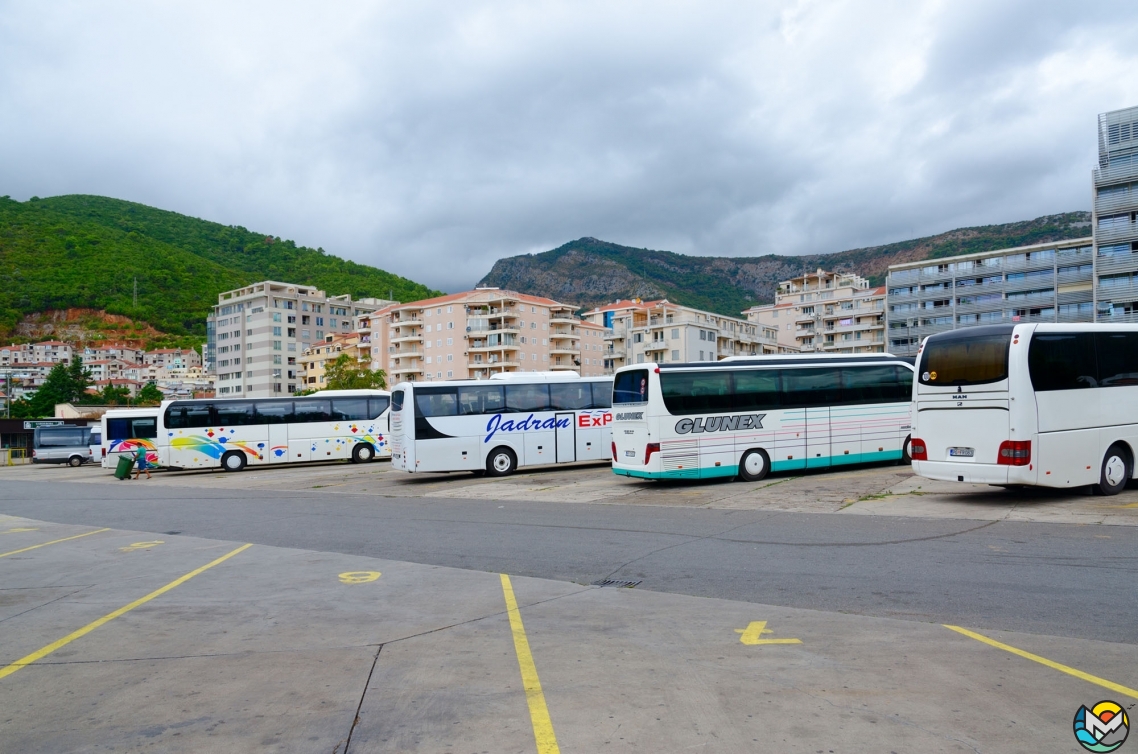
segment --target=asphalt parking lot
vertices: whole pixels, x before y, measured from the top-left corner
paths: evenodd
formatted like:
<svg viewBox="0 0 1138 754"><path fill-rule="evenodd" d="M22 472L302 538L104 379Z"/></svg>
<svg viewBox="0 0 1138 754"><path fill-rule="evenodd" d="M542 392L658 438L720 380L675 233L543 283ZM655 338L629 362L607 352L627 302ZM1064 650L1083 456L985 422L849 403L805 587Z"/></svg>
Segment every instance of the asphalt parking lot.
<svg viewBox="0 0 1138 754"><path fill-rule="evenodd" d="M363 466L329 465L256 472L156 474L152 481L117 482L98 469L20 468L0 470L0 751L590 752L599 751L1005 752L1077 751L1070 724L1078 706L1109 698L1129 706L1138 701L1138 653L1130 633L1136 553L1134 491L1112 499L1054 492L1020 496L996 490L940 490L893 466L766 480L763 484L647 485L614 478L605 468L574 468L491 481L456 475L398 476L382 463ZM1036 615L1025 605L1008 614L1005 629L947 592L917 614L895 617L862 590L848 611L822 589L808 610L791 597L763 602L743 584L703 575L702 597L682 592L702 557L725 568L755 551L756 580L788 559L793 565L775 579L786 583L808 563L737 528L740 515L758 532L820 533L813 552L837 553L829 540L845 532L844 551L869 553L840 567L856 570L928 553L932 575L988 552L991 584L968 581L959 592L1020 588L1040 568L1056 569L1047 583L1073 598L1101 577L1100 604L1124 614L1118 630L1092 631L1097 615L1047 623L1044 615L1070 609L1051 595ZM652 565L637 588L597 587L569 573L580 553L621 562L640 546L671 577L657 578ZM502 548L453 568L438 553L472 553L483 547L483 537ZM557 552L545 530L579 532L579 551ZM542 563L559 561L568 578L535 578ZM914 534L906 544L869 541L895 531ZM485 535L480 517L508 516ZM1054 551L1056 563L1040 561L1030 547ZM320 511L321 519L295 515L297 505ZM417 510L416 529L394 516ZM661 522L641 545L646 519ZM637 579L636 565L613 578ZM360 528L362 542L339 544ZM882 572L884 591L900 591Z"/></svg>

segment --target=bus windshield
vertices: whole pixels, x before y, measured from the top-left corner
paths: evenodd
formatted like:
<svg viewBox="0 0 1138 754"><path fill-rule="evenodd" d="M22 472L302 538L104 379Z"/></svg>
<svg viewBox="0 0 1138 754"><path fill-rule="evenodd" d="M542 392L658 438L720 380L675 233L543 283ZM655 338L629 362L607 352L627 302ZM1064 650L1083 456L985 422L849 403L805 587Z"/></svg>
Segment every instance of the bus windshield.
<svg viewBox="0 0 1138 754"><path fill-rule="evenodd" d="M970 328L932 337L927 340L924 347L918 372L919 384L930 386L956 386L986 384L1006 380L1008 375L1008 357L1012 327L994 328Z"/></svg>

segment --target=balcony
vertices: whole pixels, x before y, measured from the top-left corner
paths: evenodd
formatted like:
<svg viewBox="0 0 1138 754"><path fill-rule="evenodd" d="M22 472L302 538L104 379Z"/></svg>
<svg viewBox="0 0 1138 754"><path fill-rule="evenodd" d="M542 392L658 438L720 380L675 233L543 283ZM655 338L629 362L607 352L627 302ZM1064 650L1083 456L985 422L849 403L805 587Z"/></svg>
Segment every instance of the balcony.
<svg viewBox="0 0 1138 754"><path fill-rule="evenodd" d="M551 316L550 323L552 325L576 325L580 323L580 321L570 315L555 314Z"/></svg>
<svg viewBox="0 0 1138 754"><path fill-rule="evenodd" d="M576 355L579 353L579 349L559 346L550 347L549 353L552 355Z"/></svg>
<svg viewBox="0 0 1138 754"><path fill-rule="evenodd" d="M484 344L478 345L468 345L467 350L471 352L480 352L515 350L520 350L520 345L512 342L510 343Z"/></svg>
<svg viewBox="0 0 1138 754"><path fill-rule="evenodd" d="M422 341L422 332L417 333L399 334L392 338L390 342L393 344L415 341Z"/></svg>

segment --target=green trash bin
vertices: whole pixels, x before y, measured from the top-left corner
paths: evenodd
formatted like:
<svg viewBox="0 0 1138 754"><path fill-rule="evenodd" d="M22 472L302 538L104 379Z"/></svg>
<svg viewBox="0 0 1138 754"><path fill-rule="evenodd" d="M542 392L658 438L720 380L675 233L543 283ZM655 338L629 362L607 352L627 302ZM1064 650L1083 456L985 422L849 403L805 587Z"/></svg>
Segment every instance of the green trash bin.
<svg viewBox="0 0 1138 754"><path fill-rule="evenodd" d="M122 480L129 478L131 470L134 465L134 456L125 454L119 456L116 468L114 475L117 479Z"/></svg>

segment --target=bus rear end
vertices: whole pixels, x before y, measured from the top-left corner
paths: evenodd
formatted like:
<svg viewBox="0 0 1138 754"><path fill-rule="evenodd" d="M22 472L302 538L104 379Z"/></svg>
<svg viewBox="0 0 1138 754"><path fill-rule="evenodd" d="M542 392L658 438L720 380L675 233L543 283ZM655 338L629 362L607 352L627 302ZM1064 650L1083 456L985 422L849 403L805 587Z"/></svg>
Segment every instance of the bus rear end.
<svg viewBox="0 0 1138 754"><path fill-rule="evenodd" d="M407 471L415 471L414 415L413 411L414 399L412 393L413 387L408 383L401 383L394 388L391 394L391 403L389 417L391 460L392 468Z"/></svg>
<svg viewBox="0 0 1138 754"><path fill-rule="evenodd" d="M659 438L653 437L650 404L652 394L658 394L658 369L653 363L619 370L614 377L612 405L613 418L612 431L613 472L619 475L635 477L654 478L661 476L663 468L661 464Z"/></svg>
<svg viewBox="0 0 1138 754"><path fill-rule="evenodd" d="M1023 386L1018 383L1027 379L1026 370L1018 368L1019 352L1025 348L1032 326L994 326L966 328L930 336L921 347L916 372L911 450L914 472L930 479L1001 485L1035 484L1036 475L1032 457L1034 405L1030 384ZM1020 395L1019 406L1011 398Z"/></svg>

